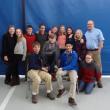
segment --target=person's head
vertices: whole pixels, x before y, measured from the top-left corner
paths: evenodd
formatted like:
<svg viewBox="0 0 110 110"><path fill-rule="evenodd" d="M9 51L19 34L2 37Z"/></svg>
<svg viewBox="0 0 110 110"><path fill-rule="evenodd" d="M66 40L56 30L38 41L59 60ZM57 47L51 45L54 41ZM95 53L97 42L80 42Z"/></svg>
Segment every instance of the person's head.
<svg viewBox="0 0 110 110"><path fill-rule="evenodd" d="M83 33L81 29L77 29L75 33L74 37L76 40L80 40L83 36Z"/></svg>
<svg viewBox="0 0 110 110"><path fill-rule="evenodd" d="M66 31L67 35L69 35L73 34L73 30L72 27L67 27Z"/></svg>
<svg viewBox="0 0 110 110"><path fill-rule="evenodd" d="M88 20L87 25L88 30L92 30L94 27L94 21L92 20Z"/></svg>
<svg viewBox="0 0 110 110"><path fill-rule="evenodd" d="M15 29L14 25L10 25L8 28L8 32L10 35L14 35L15 33Z"/></svg>
<svg viewBox="0 0 110 110"><path fill-rule="evenodd" d="M51 30L52 33L56 34L58 31L58 30L57 26L53 26Z"/></svg>
<svg viewBox="0 0 110 110"><path fill-rule="evenodd" d="M39 29L40 34L41 33L45 33L46 27L44 24L40 24Z"/></svg>
<svg viewBox="0 0 110 110"><path fill-rule="evenodd" d="M63 26L62 24L59 28L59 34L65 34L66 32L64 24Z"/></svg>
<svg viewBox="0 0 110 110"><path fill-rule="evenodd" d="M51 43L55 43L56 41L56 35L52 33L49 35L49 42Z"/></svg>
<svg viewBox="0 0 110 110"><path fill-rule="evenodd" d="M32 44L33 50L34 53L39 53L40 51L40 43L36 41Z"/></svg>
<svg viewBox="0 0 110 110"><path fill-rule="evenodd" d="M30 35L32 34L33 30L33 29L32 25L27 25L26 29L26 33Z"/></svg>
<svg viewBox="0 0 110 110"><path fill-rule="evenodd" d="M23 37L23 34L21 29L17 28L16 30L16 34L18 38L19 38Z"/></svg>
<svg viewBox="0 0 110 110"><path fill-rule="evenodd" d="M65 47L67 52L71 52L73 47L74 46L70 43L66 43L66 47Z"/></svg>
<svg viewBox="0 0 110 110"><path fill-rule="evenodd" d="M86 64L87 63L91 63L93 61L93 57L92 53L87 53L85 57Z"/></svg>

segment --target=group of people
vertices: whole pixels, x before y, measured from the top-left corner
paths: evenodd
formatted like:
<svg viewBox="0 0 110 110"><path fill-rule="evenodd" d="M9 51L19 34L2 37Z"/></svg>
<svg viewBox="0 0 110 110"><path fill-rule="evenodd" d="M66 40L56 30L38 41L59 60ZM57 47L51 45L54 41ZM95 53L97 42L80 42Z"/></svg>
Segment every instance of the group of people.
<svg viewBox="0 0 110 110"><path fill-rule="evenodd" d="M87 25L87 29L88 29L84 35L82 31L80 28L75 31L70 27L65 28L65 26L63 25L59 26L61 27L54 26L50 29L48 33L46 31L46 27L43 23L39 26L39 30L34 34L33 32L33 28L31 25L27 25L24 35L21 29L17 29L16 30L14 26L9 26L8 31L3 37L2 48L2 58L4 61L8 66L6 75L4 83L13 86L18 85L20 84L19 73L19 65L23 62L25 62L26 75L26 79L28 76L32 81L32 103L38 103L39 86L42 80L44 80L46 85L47 91L47 97L52 100L56 99L54 93L53 95L52 81L57 81L58 87L58 91L57 98L61 97L65 90L62 79L62 76L67 75L69 79L70 83L70 87L69 94L68 103L72 105L76 105L75 92L76 94L76 85L78 82L78 88L80 92L84 91L86 94L90 94L95 86L96 81L99 88L103 88L101 79L102 72L102 68L100 54L103 47L104 39L103 35L100 29L95 28L93 20L88 20Z"/></svg>

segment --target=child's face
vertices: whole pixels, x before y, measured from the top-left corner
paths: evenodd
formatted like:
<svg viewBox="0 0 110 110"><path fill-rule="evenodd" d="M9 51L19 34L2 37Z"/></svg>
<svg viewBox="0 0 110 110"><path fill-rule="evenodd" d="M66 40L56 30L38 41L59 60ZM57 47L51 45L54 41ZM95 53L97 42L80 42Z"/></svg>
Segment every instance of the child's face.
<svg viewBox="0 0 110 110"><path fill-rule="evenodd" d="M73 29L69 28L68 27L67 32L69 35L72 34L72 30Z"/></svg>
<svg viewBox="0 0 110 110"><path fill-rule="evenodd" d="M27 34L31 35L33 30L32 28L27 28L26 32L27 30Z"/></svg>
<svg viewBox="0 0 110 110"><path fill-rule="evenodd" d="M43 24L40 28L40 32L45 32L45 26Z"/></svg>
<svg viewBox="0 0 110 110"><path fill-rule="evenodd" d="M49 42L51 43L55 43L56 41L56 39L54 38L49 38Z"/></svg>
<svg viewBox="0 0 110 110"><path fill-rule="evenodd" d="M15 28L14 27L10 27L8 31L12 36L15 32Z"/></svg>
<svg viewBox="0 0 110 110"><path fill-rule="evenodd" d="M57 33L58 29L57 27L53 27L52 30L53 33Z"/></svg>
<svg viewBox="0 0 110 110"><path fill-rule="evenodd" d="M91 63L93 60L92 56L88 55L86 55L85 59L86 63Z"/></svg>
<svg viewBox="0 0 110 110"><path fill-rule="evenodd" d="M66 44L66 50L67 52L71 52L73 47L71 44Z"/></svg>
<svg viewBox="0 0 110 110"><path fill-rule="evenodd" d="M60 27L60 32L63 33L65 32L65 27L63 26Z"/></svg>
<svg viewBox="0 0 110 110"><path fill-rule="evenodd" d="M20 29L16 29L16 35L19 37L23 36L22 35L22 31Z"/></svg>
<svg viewBox="0 0 110 110"><path fill-rule="evenodd" d="M33 51L36 53L39 53L40 49L40 46L36 45L33 47Z"/></svg>

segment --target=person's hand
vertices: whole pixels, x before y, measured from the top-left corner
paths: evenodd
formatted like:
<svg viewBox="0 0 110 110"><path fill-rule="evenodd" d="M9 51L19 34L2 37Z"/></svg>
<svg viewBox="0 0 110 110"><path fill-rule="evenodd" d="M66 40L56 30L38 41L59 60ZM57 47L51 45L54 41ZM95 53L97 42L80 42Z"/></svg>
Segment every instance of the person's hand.
<svg viewBox="0 0 110 110"><path fill-rule="evenodd" d="M48 67L42 67L42 70L46 72L48 72Z"/></svg>
<svg viewBox="0 0 110 110"><path fill-rule="evenodd" d="M83 38L82 40L81 38L80 43L83 44L84 42Z"/></svg>
<svg viewBox="0 0 110 110"><path fill-rule="evenodd" d="M8 57L6 56L4 56L4 61L8 61Z"/></svg>

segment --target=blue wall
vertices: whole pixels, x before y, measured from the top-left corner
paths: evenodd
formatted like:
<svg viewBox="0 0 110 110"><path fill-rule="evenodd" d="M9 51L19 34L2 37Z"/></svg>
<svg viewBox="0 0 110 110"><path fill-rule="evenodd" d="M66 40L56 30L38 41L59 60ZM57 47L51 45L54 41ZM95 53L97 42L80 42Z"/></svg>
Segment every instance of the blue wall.
<svg viewBox="0 0 110 110"><path fill-rule="evenodd" d="M104 48L102 52L102 56L103 72L105 74L110 73L110 69L108 65L110 65L110 56L109 58L110 52L110 46L109 44L110 40L109 35L110 37L110 20L109 22L110 18L109 12L110 8L109 6L110 2L109 0L91 0L93 1L87 0L25 0L25 20L26 24L32 24L34 27L35 32L38 28L38 26L40 23L44 23L46 24L48 29L52 26L54 25L58 25L63 24L66 26L72 26L74 29L81 28L85 33L86 29L86 23L88 19L93 19L95 22L96 26L102 30L105 38ZM2 35L6 30L8 25L10 24L14 24L18 27L23 28L23 21L22 4L21 0L0 0L0 11L1 15L0 20L0 42L2 38L1 34ZM4 73L5 69L3 64L0 59L0 73Z"/></svg>

